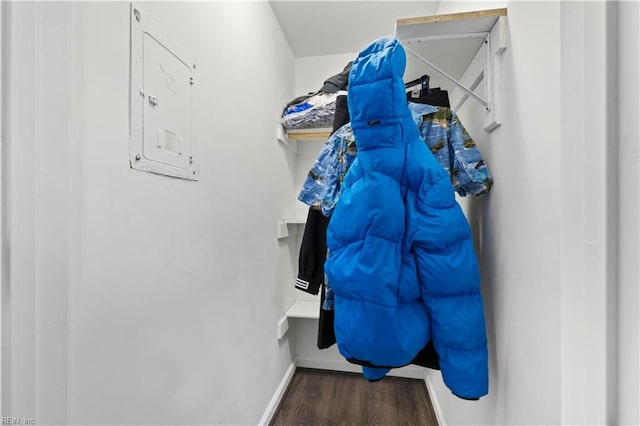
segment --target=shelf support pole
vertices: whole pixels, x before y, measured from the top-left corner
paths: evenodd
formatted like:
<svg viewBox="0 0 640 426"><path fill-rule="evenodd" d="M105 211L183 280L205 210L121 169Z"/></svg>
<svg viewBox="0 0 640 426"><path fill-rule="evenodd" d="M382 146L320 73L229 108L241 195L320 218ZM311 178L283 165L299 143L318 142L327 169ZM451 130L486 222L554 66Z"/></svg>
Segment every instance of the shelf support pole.
<svg viewBox="0 0 640 426"><path fill-rule="evenodd" d="M500 16L492 29L487 39L486 59L484 79L486 84L485 89L489 97L489 104L486 108L485 123L484 127L487 132L491 132L501 124L502 75L502 56L507 47L507 22L505 16Z"/></svg>

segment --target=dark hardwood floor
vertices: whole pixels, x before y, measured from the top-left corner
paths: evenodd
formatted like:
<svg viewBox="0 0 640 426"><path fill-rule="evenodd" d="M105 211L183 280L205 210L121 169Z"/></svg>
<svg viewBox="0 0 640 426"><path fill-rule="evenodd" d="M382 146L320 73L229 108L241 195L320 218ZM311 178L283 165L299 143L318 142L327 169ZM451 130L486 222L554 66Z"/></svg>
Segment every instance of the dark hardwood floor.
<svg viewBox="0 0 640 426"><path fill-rule="evenodd" d="M437 421L424 381L415 379L407 379L387 376L383 381L371 383L364 379L360 374L298 368L270 424L278 426L305 425L338 425L342 426L379 425L389 426L404 425L437 426Z"/></svg>

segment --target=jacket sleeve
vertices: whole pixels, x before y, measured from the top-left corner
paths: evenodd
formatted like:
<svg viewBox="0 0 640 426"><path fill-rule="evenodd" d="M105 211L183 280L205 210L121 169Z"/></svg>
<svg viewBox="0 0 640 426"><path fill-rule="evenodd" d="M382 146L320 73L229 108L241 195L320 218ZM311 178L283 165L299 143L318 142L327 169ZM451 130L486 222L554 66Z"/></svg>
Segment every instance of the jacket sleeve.
<svg viewBox="0 0 640 426"><path fill-rule="evenodd" d="M463 126L456 114L452 112L448 135L450 156L452 165L450 170L452 183L457 192L462 196L470 194L478 196L486 193L491 189L493 182L492 177L487 167L475 142L467 131Z"/></svg>
<svg viewBox="0 0 640 426"><path fill-rule="evenodd" d="M323 146L310 170L309 171L298 196L298 200L311 207L322 209L326 194L333 191L333 186L337 185L337 176L332 176L331 171L338 159L340 139L334 134L327 141Z"/></svg>
<svg viewBox="0 0 640 426"><path fill-rule="evenodd" d="M299 252L298 263L298 274L296 279L295 288L314 295L317 295L324 281L324 265L327 250L326 243L326 230L330 219L326 217L318 210L312 207L309 209Z"/></svg>
<svg viewBox="0 0 640 426"><path fill-rule="evenodd" d="M342 182L348 170L356 157L356 151L352 129L347 125L332 134L323 146L305 180L298 196L298 200L309 206L320 209L325 216L331 216L342 191Z"/></svg>
<svg viewBox="0 0 640 426"><path fill-rule="evenodd" d="M455 200L449 177L443 174L435 183L421 188L416 201L417 214L412 243L416 259L423 300L431 318L431 328L433 342L440 359L441 370L445 383L455 395L469 399L478 398L488 393L488 371L486 334L478 264L468 223L460 207Z"/></svg>

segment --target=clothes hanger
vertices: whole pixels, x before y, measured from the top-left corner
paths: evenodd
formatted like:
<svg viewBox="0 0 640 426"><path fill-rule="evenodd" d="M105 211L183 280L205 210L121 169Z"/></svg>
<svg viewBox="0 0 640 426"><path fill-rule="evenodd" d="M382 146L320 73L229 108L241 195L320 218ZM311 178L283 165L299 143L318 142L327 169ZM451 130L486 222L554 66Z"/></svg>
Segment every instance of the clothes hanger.
<svg viewBox="0 0 640 426"><path fill-rule="evenodd" d="M426 94L430 94L431 90L429 86L430 76L428 75L424 75L420 77L421 91L421 95Z"/></svg>
<svg viewBox="0 0 640 426"><path fill-rule="evenodd" d="M427 87L428 87L430 76L426 74L424 75L423 75L419 78L406 83L405 84L405 89L410 88L416 86L416 85L426 83Z"/></svg>

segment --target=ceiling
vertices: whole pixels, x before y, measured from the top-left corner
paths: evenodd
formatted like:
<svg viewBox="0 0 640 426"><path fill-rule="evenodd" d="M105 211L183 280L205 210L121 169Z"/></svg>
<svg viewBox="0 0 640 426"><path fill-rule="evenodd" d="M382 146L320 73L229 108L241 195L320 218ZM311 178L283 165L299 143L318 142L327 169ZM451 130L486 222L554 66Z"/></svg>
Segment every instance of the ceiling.
<svg viewBox="0 0 640 426"><path fill-rule="evenodd" d="M269 0L270 4L295 56L301 57L358 52L370 42L382 36L394 34L396 19L423 16L435 14L438 8L439 1L314 1L301 0L295 1Z"/></svg>

